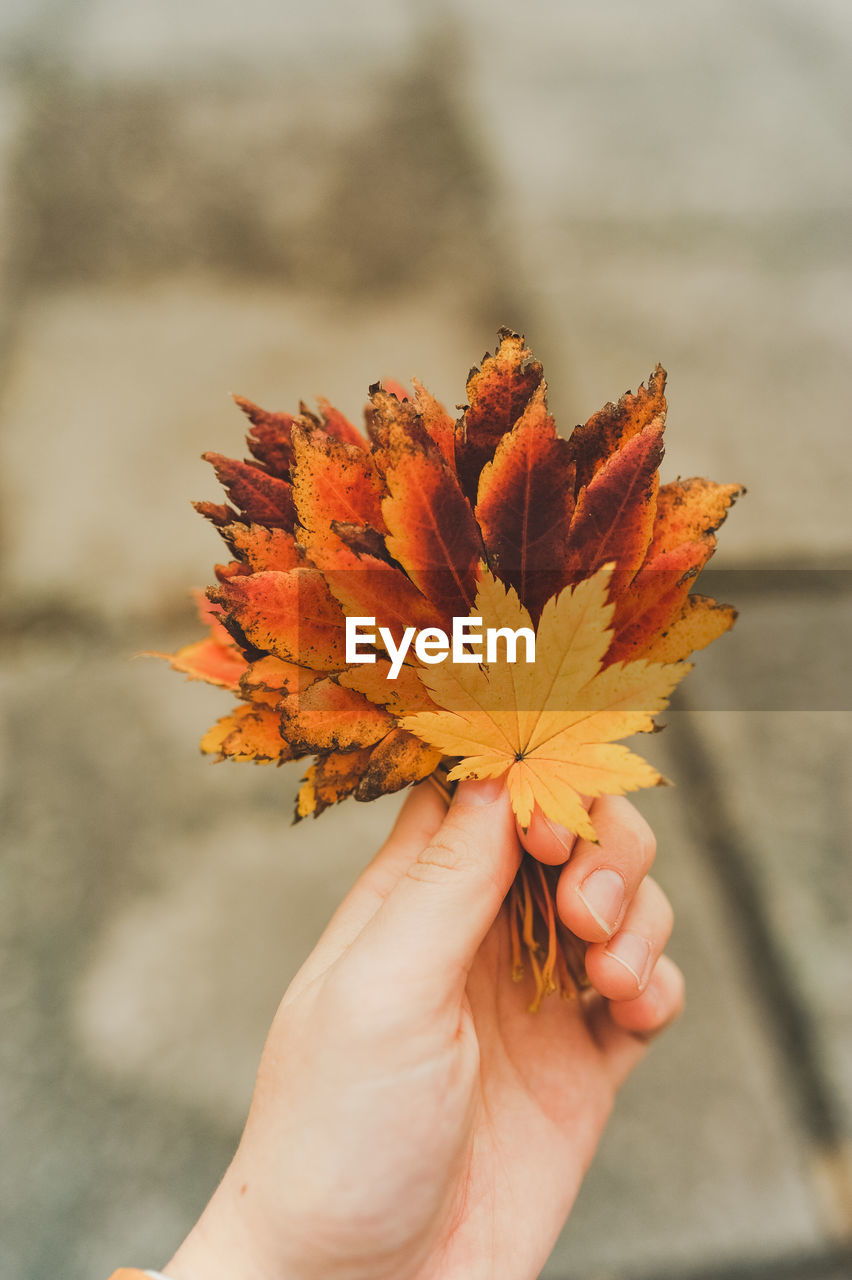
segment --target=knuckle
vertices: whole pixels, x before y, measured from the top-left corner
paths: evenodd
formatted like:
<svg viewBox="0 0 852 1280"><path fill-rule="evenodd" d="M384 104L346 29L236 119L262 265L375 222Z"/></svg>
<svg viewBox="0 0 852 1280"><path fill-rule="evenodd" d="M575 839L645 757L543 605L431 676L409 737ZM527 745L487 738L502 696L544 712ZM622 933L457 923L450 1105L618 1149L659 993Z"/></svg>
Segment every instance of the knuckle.
<svg viewBox="0 0 852 1280"><path fill-rule="evenodd" d="M475 862L474 850L463 838L450 841L437 837L422 851L408 869L408 873L412 878L429 882L444 881L449 873L463 872Z"/></svg>

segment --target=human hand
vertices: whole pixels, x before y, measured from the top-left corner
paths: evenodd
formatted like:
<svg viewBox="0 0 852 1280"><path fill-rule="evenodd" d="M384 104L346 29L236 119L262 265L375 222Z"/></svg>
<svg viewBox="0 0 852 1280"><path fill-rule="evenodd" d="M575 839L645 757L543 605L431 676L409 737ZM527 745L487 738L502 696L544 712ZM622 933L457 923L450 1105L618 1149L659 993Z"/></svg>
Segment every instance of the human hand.
<svg viewBox="0 0 852 1280"><path fill-rule="evenodd" d="M683 1003L683 977L663 953L673 921L668 900L647 873L655 851L651 831L629 801L615 796L598 799L592 810L600 845L578 840L536 812L528 832L517 831L505 788L494 782L461 783L448 812L434 788L424 783L409 796L386 843L352 888L283 998L264 1050L249 1118L236 1155L203 1215L165 1270L172 1280L509 1280L530 1280L539 1274L573 1203L610 1111L616 1090L645 1052L645 1040L675 1018ZM512 983L506 897L521 858L521 845L545 863L564 863L555 897L561 921L589 945L585 962L594 990L569 1003L551 996L531 1015L529 982Z"/></svg>

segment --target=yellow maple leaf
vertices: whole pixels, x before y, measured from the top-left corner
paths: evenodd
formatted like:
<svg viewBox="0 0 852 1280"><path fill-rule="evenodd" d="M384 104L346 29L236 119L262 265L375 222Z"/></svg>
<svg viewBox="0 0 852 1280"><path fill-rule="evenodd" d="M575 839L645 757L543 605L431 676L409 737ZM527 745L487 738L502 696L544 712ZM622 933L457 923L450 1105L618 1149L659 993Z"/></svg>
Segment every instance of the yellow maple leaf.
<svg viewBox="0 0 852 1280"><path fill-rule="evenodd" d="M461 758L448 775L451 780L505 776L513 807L521 825L529 825L536 803L549 818L583 837L597 839L582 797L621 793L664 782L657 770L616 740L655 728L653 715L664 708L677 682L691 669L688 663L657 663L641 660L602 665L612 639L613 604L608 601L608 585L614 566L608 564L592 576L546 602L536 631L535 662L523 662L521 644L515 662L504 659L486 664L449 663L421 671L421 680L441 710L409 715L401 725L448 756ZM508 589L482 565L473 617L481 618L483 628L532 628L531 618L512 587Z"/></svg>

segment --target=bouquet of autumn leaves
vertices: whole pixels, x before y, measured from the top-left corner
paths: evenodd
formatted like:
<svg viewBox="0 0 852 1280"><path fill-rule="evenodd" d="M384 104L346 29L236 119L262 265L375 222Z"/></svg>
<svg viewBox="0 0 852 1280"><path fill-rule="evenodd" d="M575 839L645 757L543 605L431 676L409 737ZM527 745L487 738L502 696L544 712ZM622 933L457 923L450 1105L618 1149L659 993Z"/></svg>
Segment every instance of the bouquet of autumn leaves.
<svg viewBox="0 0 852 1280"><path fill-rule="evenodd" d="M296 818L315 815L349 795L364 802L432 776L442 788L460 779L504 776L519 823L528 825L535 807L573 832L594 840L588 798L660 784L660 773L617 740L656 728L653 720L690 666L683 660L731 627L736 611L690 590L716 546L714 533L741 489L696 478L659 485L666 408L664 370L561 438L548 411L542 369L518 335L502 329L497 350L468 375L466 406L457 421L416 381L411 392L391 383L371 387L364 434L322 399L318 412L269 413L238 397L250 423L247 461L206 454L232 504L194 504L215 525L231 554L200 604L210 635L169 657L174 669L233 691L238 704L203 736L202 750L223 759L282 762L312 756L296 800ZM522 944L537 983L534 1005L551 989L570 994L583 980L582 950L555 918L548 869L525 857L508 901L516 978L523 974ZM535 661L467 661L421 660L409 642L414 632L450 632L454 618L481 618L483 628L535 631ZM371 619L375 640L367 661L347 662L346 618ZM394 679L391 659L408 635L409 647Z"/></svg>

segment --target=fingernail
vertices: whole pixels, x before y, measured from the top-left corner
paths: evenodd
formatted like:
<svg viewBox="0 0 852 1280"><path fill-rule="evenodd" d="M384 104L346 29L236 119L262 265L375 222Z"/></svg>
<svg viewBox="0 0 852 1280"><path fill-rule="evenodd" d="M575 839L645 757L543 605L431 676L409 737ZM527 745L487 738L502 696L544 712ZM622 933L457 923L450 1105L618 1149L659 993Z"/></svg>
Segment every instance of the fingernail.
<svg viewBox="0 0 852 1280"><path fill-rule="evenodd" d="M461 782L457 788L455 797L457 801L479 806L486 806L497 800L504 788L504 781L502 777L479 780L472 780Z"/></svg>
<svg viewBox="0 0 852 1280"><path fill-rule="evenodd" d="M547 815L543 814L544 820L546 825L562 848L566 851L566 861L571 855L575 844L576 836L561 825L551 820Z"/></svg>
<svg viewBox="0 0 852 1280"><path fill-rule="evenodd" d="M622 910L626 892L624 880L618 872L610 869L597 869L588 876L577 890L578 895L595 921L609 935L614 932Z"/></svg>
<svg viewBox="0 0 852 1280"><path fill-rule="evenodd" d="M634 933L621 932L605 947L606 953L628 970L635 979L640 991L647 981L651 958L650 944L646 938Z"/></svg>

